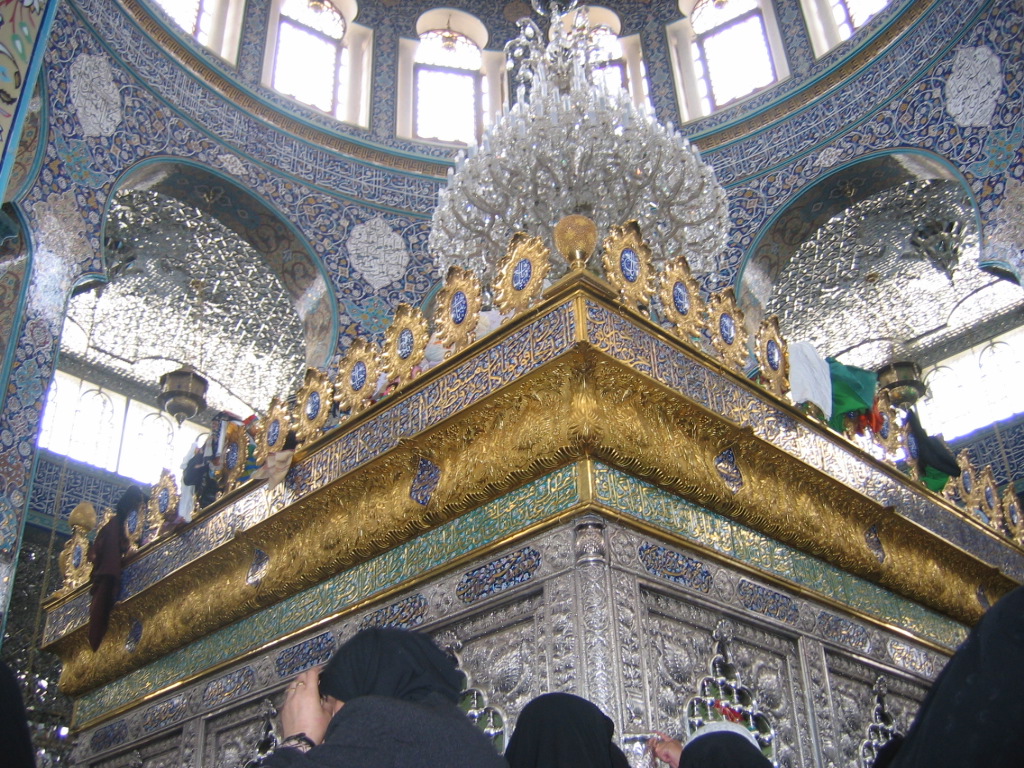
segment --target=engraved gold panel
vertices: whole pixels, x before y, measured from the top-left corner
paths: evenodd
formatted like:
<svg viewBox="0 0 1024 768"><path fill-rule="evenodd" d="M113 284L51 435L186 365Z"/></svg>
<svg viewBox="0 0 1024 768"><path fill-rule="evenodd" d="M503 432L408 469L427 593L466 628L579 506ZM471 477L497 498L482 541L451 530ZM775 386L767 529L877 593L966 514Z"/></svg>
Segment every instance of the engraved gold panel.
<svg viewBox="0 0 1024 768"><path fill-rule="evenodd" d="M266 461L269 454L283 450L286 439L291 427L291 414L287 402L275 395L264 417L260 420L256 434L256 441L255 460L258 465L263 465Z"/></svg>
<svg viewBox="0 0 1024 768"><path fill-rule="evenodd" d="M609 235L604 239L602 264L605 279L617 289L621 299L633 308L638 306L647 307L654 292L654 275L651 249L643 238L637 221L631 221L621 226L611 226Z"/></svg>
<svg viewBox="0 0 1024 768"><path fill-rule="evenodd" d="M528 308L537 299L544 287L544 281L550 269L550 251L541 238L530 236L522 232L517 232L511 239L505 255L499 263L495 279L491 287L494 306L503 314L513 316Z"/></svg>
<svg viewBox="0 0 1024 768"><path fill-rule="evenodd" d="M435 332L441 345L449 350L448 355L466 346L475 339L475 332L479 322L482 302L482 291L479 279L475 273L457 266L453 266L449 268L444 287L437 295L433 320Z"/></svg>
<svg viewBox="0 0 1024 768"><path fill-rule="evenodd" d="M318 438L329 416L334 396L332 383L324 372L308 367L303 387L299 391L297 397L297 411L295 415L295 428L297 440L301 443L306 443Z"/></svg>
<svg viewBox="0 0 1024 768"><path fill-rule="evenodd" d="M387 330L383 347L384 370L390 382L396 380L401 384L405 384L411 379L413 371L423 360L429 337L426 320L420 310L402 302L397 307L392 325Z"/></svg>
<svg viewBox="0 0 1024 768"><path fill-rule="evenodd" d="M701 296L698 285L685 258L679 257L668 265L659 280L659 298L664 316L672 323L679 338L688 343L699 348L699 339L706 328L707 308Z"/></svg>
<svg viewBox="0 0 1024 768"><path fill-rule="evenodd" d="M743 314L737 305L734 291L731 287L712 294L708 302L708 326L713 346L727 367L742 373L749 357L747 333L744 326Z"/></svg>
<svg viewBox="0 0 1024 768"><path fill-rule="evenodd" d="M773 315L763 320L757 332L755 354L758 363L761 381L770 392L781 398L789 391L789 375L788 345L781 334L778 317Z"/></svg>
<svg viewBox="0 0 1024 768"><path fill-rule="evenodd" d="M366 408L375 392L382 369L379 350L377 345L364 339L358 338L352 342L339 366L338 373L335 383L335 396L340 407L354 415Z"/></svg>

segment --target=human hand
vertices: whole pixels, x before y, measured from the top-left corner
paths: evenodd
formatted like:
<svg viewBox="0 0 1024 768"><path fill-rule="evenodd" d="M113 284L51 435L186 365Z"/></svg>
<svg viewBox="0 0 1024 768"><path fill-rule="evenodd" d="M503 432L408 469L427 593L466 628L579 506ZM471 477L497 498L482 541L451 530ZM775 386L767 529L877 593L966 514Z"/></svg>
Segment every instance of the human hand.
<svg viewBox="0 0 1024 768"><path fill-rule="evenodd" d="M321 700L319 690L319 676L321 667L314 667L300 674L286 687L286 696L280 712L283 739L302 732L316 744L320 744L323 740L328 724L336 710Z"/></svg>
<svg viewBox="0 0 1024 768"><path fill-rule="evenodd" d="M679 763L682 751L682 743L661 732L654 732L656 735L650 739L647 744L647 749L658 759L669 764L673 768L678 768Z"/></svg>

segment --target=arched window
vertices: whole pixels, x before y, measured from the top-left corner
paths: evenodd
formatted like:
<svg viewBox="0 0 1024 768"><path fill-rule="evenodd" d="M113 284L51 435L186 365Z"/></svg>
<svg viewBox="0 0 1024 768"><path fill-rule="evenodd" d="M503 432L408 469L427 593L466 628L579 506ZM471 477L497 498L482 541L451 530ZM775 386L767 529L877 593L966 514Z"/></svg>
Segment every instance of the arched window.
<svg viewBox="0 0 1024 768"><path fill-rule="evenodd" d="M205 47L232 63L236 61L241 25L242 14L244 10L244 0L153 0L179 27Z"/></svg>
<svg viewBox="0 0 1024 768"><path fill-rule="evenodd" d="M820 56L851 37L875 15L889 5L891 0L803 0L802 6L816 54Z"/></svg>
<svg viewBox="0 0 1024 768"><path fill-rule="evenodd" d="M367 87L372 39L370 30L352 22L358 10L354 2L332 2L328 0L275 0L276 24L271 24L272 36L269 40L265 68L265 82L277 91L342 120L366 126L368 117Z"/></svg>
<svg viewBox="0 0 1024 768"><path fill-rule="evenodd" d="M418 39L401 41L398 84L399 104L397 119L397 135L410 139L470 145L476 143L501 109L505 99L505 88L502 76L505 58L501 52L484 50L489 35L479 19L460 11L438 8L421 15L416 25Z"/></svg>
<svg viewBox="0 0 1024 768"><path fill-rule="evenodd" d="M414 138L475 145L483 131L482 108L487 84L481 72L483 59L481 50L470 38L449 28L441 30L431 30L421 34L414 65Z"/></svg>
<svg viewBox="0 0 1024 768"><path fill-rule="evenodd" d="M598 83L611 93L624 90L629 93L636 106L649 101L647 79L638 35L620 36L621 24L619 17L613 12L603 7L585 6L591 31L591 44L589 56ZM581 8L565 16L565 24L573 24L577 14L585 9Z"/></svg>
<svg viewBox="0 0 1024 768"><path fill-rule="evenodd" d="M730 0L726 3L704 0L693 2L682 0L679 6L690 5L689 13L684 9L684 19L669 27L670 38L673 42L672 53L684 119L695 119L732 104L788 76L782 45L770 0Z"/></svg>

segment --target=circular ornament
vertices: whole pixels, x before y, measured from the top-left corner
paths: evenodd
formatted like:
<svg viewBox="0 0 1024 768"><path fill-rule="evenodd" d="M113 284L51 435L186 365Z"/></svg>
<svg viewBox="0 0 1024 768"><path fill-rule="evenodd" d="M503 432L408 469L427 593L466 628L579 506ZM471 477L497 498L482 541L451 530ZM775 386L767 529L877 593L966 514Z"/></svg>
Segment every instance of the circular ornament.
<svg viewBox="0 0 1024 768"><path fill-rule="evenodd" d="M282 450L289 431L291 427L291 418L287 403L275 395L265 416L260 422L256 432L256 449L254 457L257 464L261 465L265 463L269 454Z"/></svg>
<svg viewBox="0 0 1024 768"><path fill-rule="evenodd" d="M529 259L521 258L516 264L513 270L512 277L512 286L515 291L523 291L529 283L533 272L533 266Z"/></svg>
<svg viewBox="0 0 1024 768"><path fill-rule="evenodd" d="M605 277L618 291L622 300L628 304L644 306L648 305L654 290L653 262L651 249L643 239L638 223L635 219L621 226L613 226L603 244L604 253L602 263Z"/></svg>
<svg viewBox="0 0 1024 768"><path fill-rule="evenodd" d="M499 264L492 287L494 307L503 314L511 316L517 314L530 306L542 292L544 281L550 269L550 251L541 238L530 236L523 232L517 232L511 239L505 255Z"/></svg>
<svg viewBox="0 0 1024 768"><path fill-rule="evenodd" d="M177 510L179 504L180 496L175 474L164 468L158 481L153 487L148 504L147 522L146 527L151 532L146 535L147 541L155 536L163 522L164 516L169 510Z"/></svg>
<svg viewBox="0 0 1024 768"><path fill-rule="evenodd" d="M743 325L744 320L742 311L737 307L733 289L729 287L712 295L708 303L709 322L712 344L727 367L742 372L748 360L747 335ZM775 337L778 342L782 337Z"/></svg>
<svg viewBox="0 0 1024 768"><path fill-rule="evenodd" d="M313 368L307 368L304 384L296 396L299 407L295 429L297 440L305 444L319 436L330 414L330 404L334 397L333 384L323 372Z"/></svg>
<svg viewBox="0 0 1024 768"><path fill-rule="evenodd" d="M228 491L234 488L244 469L248 445L248 435L244 427L240 424L232 422L227 424L225 432L225 441L222 452L222 460L221 475L223 479L224 488Z"/></svg>
<svg viewBox="0 0 1024 768"><path fill-rule="evenodd" d="M634 283L639 279L640 273L640 267L639 258L636 252L631 248L627 247L622 250L620 256L620 269L623 276L629 283Z"/></svg>
<svg viewBox="0 0 1024 768"><path fill-rule="evenodd" d="M877 407L881 421L881 426L878 432L873 434L874 441L886 452L886 460L895 461L900 446L902 417L891 401L890 393L883 389L877 394Z"/></svg>
<svg viewBox="0 0 1024 768"><path fill-rule="evenodd" d="M705 328L706 306L701 298L698 285L684 257L679 257L670 263L660 277L658 294L662 310L667 320L673 324L677 337L692 345L702 334Z"/></svg>
<svg viewBox="0 0 1024 768"><path fill-rule="evenodd" d="M474 273L453 265L448 272L444 286L437 296L434 318L434 328L440 344L451 352L462 348L473 341L479 321L482 302L482 291L479 280Z"/></svg>
<svg viewBox="0 0 1024 768"><path fill-rule="evenodd" d="M756 336L755 356L759 366L762 383L769 391L782 398L789 390L789 378L788 345L781 335L777 316L772 315L762 321Z"/></svg>
<svg viewBox="0 0 1024 768"><path fill-rule="evenodd" d="M461 291L457 291L452 298L450 306L452 321L457 325L461 325L465 320L467 315L468 305L467 299L465 293Z"/></svg>
<svg viewBox="0 0 1024 768"><path fill-rule="evenodd" d="M72 550L71 561L74 568L80 568L84 560L84 547L80 544L76 544Z"/></svg>
<svg viewBox="0 0 1024 768"><path fill-rule="evenodd" d="M1012 484L1008 484L1004 491L1002 498L1002 505L1004 512L1004 523L1010 535L1020 544L1024 545L1024 515L1019 498L1014 491Z"/></svg>
<svg viewBox="0 0 1024 768"><path fill-rule="evenodd" d="M339 366L335 387L335 395L340 408L354 415L363 410L369 403L370 398L375 394L375 387L381 373L380 353L377 346L363 339L356 339L350 346Z"/></svg>
<svg viewBox="0 0 1024 768"><path fill-rule="evenodd" d="M426 320L420 311L407 304L403 303L398 305L393 323L386 332L383 353L385 372L389 381L398 380L401 385L411 380L412 370L422 362L429 337Z"/></svg>
<svg viewBox="0 0 1024 768"><path fill-rule="evenodd" d="M731 314L723 313L719 317L719 333L726 344L732 345L735 340L735 322Z"/></svg>
<svg viewBox="0 0 1024 768"><path fill-rule="evenodd" d="M969 510L978 508L983 502L983 492L977 481L976 469L973 464L968 449L963 449L957 456L957 463L961 471L960 476L955 479L953 485L961 503Z"/></svg>
<svg viewBox="0 0 1024 768"><path fill-rule="evenodd" d="M991 465L986 465L980 474L979 502L976 507L982 513L983 521L998 530L1002 530L1005 526L1003 511L994 474Z"/></svg>
<svg viewBox="0 0 1024 768"><path fill-rule="evenodd" d="M411 329L405 328L398 333L397 354L400 359L405 360L412 354L414 346L414 339Z"/></svg>
<svg viewBox="0 0 1024 768"><path fill-rule="evenodd" d="M129 544L129 548L133 550L136 549L142 545L142 540L143 528L139 509L133 509L125 516L124 528Z"/></svg>

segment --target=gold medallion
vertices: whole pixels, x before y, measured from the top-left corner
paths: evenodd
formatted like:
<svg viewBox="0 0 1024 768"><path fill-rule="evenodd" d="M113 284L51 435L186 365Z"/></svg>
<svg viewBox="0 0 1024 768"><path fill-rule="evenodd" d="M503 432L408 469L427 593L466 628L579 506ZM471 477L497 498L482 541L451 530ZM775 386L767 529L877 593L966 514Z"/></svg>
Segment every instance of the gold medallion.
<svg viewBox="0 0 1024 768"><path fill-rule="evenodd" d="M502 314L512 316L521 312L530 306L542 292L545 279L550 269L550 251L541 238L529 236L522 232L517 232L511 239L505 255L498 266L496 276L492 284L493 304Z"/></svg>
<svg viewBox="0 0 1024 768"><path fill-rule="evenodd" d="M448 350L448 354L460 350L474 340L477 327L479 323L482 300L482 291L479 279L472 271L453 266L449 270L444 286L437 296L433 322L439 343Z"/></svg>

